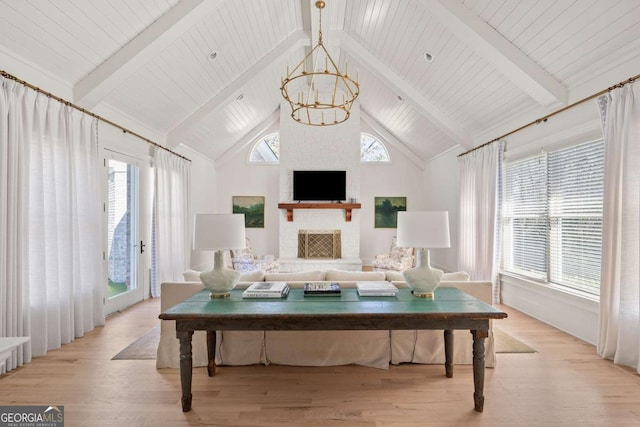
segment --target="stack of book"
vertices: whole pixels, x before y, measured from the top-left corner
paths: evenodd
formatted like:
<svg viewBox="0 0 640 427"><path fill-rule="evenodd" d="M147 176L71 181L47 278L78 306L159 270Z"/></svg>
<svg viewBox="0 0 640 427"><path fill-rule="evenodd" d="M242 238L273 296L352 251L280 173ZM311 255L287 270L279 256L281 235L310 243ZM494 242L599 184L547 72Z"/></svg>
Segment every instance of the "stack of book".
<svg viewBox="0 0 640 427"><path fill-rule="evenodd" d="M243 298L285 298L289 292L289 285L285 282L255 282L248 287L243 293Z"/></svg>
<svg viewBox="0 0 640 427"><path fill-rule="evenodd" d="M310 282L304 284L304 296L337 296L341 295L341 291L340 287L338 283L314 282Z"/></svg>
<svg viewBox="0 0 640 427"><path fill-rule="evenodd" d="M398 292L398 288L390 282L386 281L371 281L367 282L356 282L357 291L360 296L395 296Z"/></svg>

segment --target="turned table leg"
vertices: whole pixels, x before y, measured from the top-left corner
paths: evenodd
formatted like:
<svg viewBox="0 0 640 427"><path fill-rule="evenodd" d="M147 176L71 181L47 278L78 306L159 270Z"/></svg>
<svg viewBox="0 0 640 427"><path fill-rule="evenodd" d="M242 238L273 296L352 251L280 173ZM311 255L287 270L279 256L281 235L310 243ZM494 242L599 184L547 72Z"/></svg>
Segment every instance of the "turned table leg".
<svg viewBox="0 0 640 427"><path fill-rule="evenodd" d="M445 369L446 377L451 378L453 377L453 347L454 343L453 338L453 330L444 330L444 336L445 358Z"/></svg>
<svg viewBox="0 0 640 427"><path fill-rule="evenodd" d="M485 351L485 340L488 336L488 330L471 330L473 337L473 366L474 388L474 409L479 412L483 412L484 400L483 390L484 388Z"/></svg>
<svg viewBox="0 0 640 427"><path fill-rule="evenodd" d="M182 404L183 412L187 412L191 410L192 396L191 392L192 378L192 337L195 331L191 330L189 331L177 331L177 337L180 343L180 375L182 392L182 396L181 400Z"/></svg>
<svg viewBox="0 0 640 427"><path fill-rule="evenodd" d="M215 358L216 336L216 331L208 330L207 333L207 341L208 361L208 365L207 367L209 377L215 376L216 370Z"/></svg>

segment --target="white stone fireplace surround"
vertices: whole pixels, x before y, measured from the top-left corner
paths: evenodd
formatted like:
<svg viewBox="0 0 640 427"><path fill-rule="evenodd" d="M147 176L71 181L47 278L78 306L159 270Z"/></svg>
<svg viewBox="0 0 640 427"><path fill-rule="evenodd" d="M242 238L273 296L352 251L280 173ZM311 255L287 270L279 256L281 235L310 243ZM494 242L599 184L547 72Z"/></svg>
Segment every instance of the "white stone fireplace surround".
<svg viewBox="0 0 640 427"><path fill-rule="evenodd" d="M280 202L292 202L292 176L294 170L346 170L346 198L359 198L360 184L360 115L359 106L354 105L349 120L339 125L321 127L301 125L290 118L290 105L282 102L280 118ZM300 271L306 269L328 269L361 270L362 262L360 258L360 213L358 208L352 211L351 221L346 221L344 209L295 209L293 215L293 221L287 221L287 211L280 208L279 223L279 259L281 271ZM298 233L300 229L313 230L341 230L342 258L330 260L324 259L310 259L306 260L298 258Z"/></svg>
<svg viewBox="0 0 640 427"><path fill-rule="evenodd" d="M361 270L362 263L359 257L359 245L360 237L359 228L358 213L355 209L352 214L352 222L345 221L345 214L343 209L301 209L295 211L293 221L289 222L286 218L286 211L281 210L280 227L280 270L285 271L322 270L330 269L353 270ZM298 234L300 230L340 230L341 238L341 251L342 257L337 259L306 259L298 258Z"/></svg>

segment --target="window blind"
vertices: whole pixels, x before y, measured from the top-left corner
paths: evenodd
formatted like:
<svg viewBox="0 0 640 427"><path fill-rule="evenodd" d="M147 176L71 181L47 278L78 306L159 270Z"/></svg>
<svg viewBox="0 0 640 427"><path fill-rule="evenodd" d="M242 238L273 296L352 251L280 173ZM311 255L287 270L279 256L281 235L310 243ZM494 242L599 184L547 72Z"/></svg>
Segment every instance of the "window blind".
<svg viewBox="0 0 640 427"><path fill-rule="evenodd" d="M604 142L600 141L581 145L549 153L548 170L549 211L550 227L550 278L552 282L572 287L596 294L599 292L602 234L604 162Z"/></svg>
<svg viewBox="0 0 640 427"><path fill-rule="evenodd" d="M548 153L544 153L528 159L507 164L505 168L505 179L503 213L503 270L554 283L595 294L599 294L603 200L604 156L604 142L599 140Z"/></svg>
<svg viewBox="0 0 640 427"><path fill-rule="evenodd" d="M543 154L529 159L506 165L505 170L505 191L503 205L503 269L538 279L547 279L547 250L548 220L546 175L547 163L547 156Z"/></svg>

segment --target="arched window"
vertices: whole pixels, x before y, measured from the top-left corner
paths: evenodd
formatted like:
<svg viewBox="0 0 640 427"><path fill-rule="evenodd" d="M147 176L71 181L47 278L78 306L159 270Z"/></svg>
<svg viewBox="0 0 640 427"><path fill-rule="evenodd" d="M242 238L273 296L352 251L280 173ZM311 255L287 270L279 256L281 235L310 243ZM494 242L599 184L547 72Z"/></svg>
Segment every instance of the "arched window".
<svg viewBox="0 0 640 427"><path fill-rule="evenodd" d="M272 133L260 139L254 146L250 154L249 159L249 163L279 163L279 134L277 131L276 133Z"/></svg>
<svg viewBox="0 0 640 427"><path fill-rule="evenodd" d="M390 157L386 148L379 140L370 134L362 133L361 136L361 162L390 162Z"/></svg>

